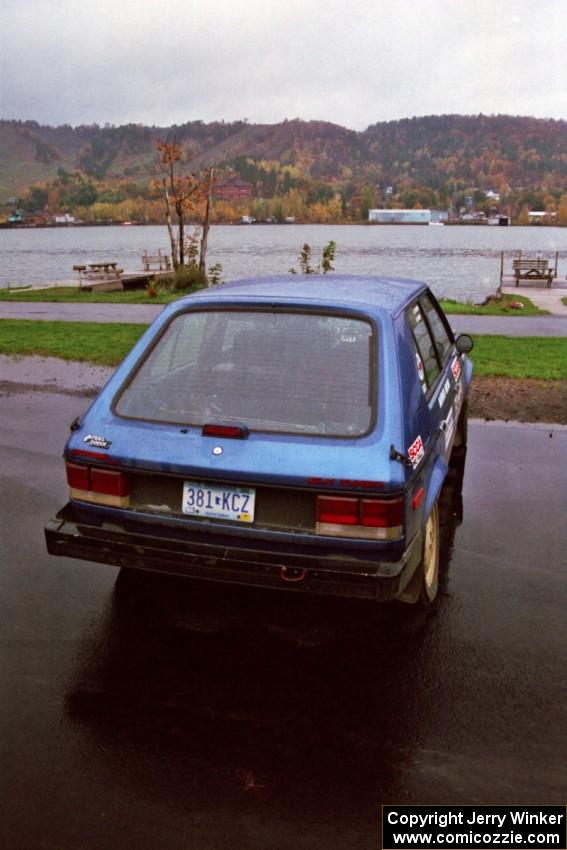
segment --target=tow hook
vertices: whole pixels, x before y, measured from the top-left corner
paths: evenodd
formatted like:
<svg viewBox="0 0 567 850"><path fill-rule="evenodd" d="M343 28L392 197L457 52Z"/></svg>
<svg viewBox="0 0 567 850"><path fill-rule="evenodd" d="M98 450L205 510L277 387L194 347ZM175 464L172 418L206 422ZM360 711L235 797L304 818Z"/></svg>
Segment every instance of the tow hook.
<svg viewBox="0 0 567 850"><path fill-rule="evenodd" d="M298 582L302 581L305 577L307 573L307 568L293 568L287 567L282 565L280 569L280 577L283 581L290 582Z"/></svg>

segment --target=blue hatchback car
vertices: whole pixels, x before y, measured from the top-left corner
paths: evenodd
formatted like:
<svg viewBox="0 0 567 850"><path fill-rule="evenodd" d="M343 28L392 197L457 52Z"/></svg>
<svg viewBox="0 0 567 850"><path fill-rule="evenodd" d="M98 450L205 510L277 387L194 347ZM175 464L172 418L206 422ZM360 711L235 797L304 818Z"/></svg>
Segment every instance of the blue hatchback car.
<svg viewBox="0 0 567 850"><path fill-rule="evenodd" d="M321 594L431 604L438 593L439 531L438 498L451 464L462 474L466 451L468 387L471 379L470 336L455 338L435 298L423 283L402 280L334 275L243 280L205 290L169 305L136 345L80 421L74 423L64 454L71 500L45 528L49 553L134 569L170 573L194 579Z"/></svg>

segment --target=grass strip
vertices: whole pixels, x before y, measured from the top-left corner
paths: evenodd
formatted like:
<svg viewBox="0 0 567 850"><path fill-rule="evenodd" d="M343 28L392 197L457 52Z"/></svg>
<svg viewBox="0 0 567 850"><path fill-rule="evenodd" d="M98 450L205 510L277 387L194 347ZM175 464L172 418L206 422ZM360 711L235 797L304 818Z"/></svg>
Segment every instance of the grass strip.
<svg viewBox="0 0 567 850"><path fill-rule="evenodd" d="M147 328L148 325L120 323L96 323L0 319L0 353L8 355L39 355L111 366L118 365Z"/></svg>
<svg viewBox="0 0 567 850"><path fill-rule="evenodd" d="M166 304L197 291L198 287L175 290L158 289L158 294L150 299L145 289L110 292L79 292L78 287L54 287L47 289L0 289L0 301L29 302L84 303L148 304Z"/></svg>
<svg viewBox="0 0 567 850"><path fill-rule="evenodd" d="M0 319L0 353L11 355L41 355L113 366L121 361L146 329L147 325L118 323L93 323L58 321L54 322L31 320ZM567 380L567 337L513 337L494 335L474 335L475 346L471 355L477 375L522 378L557 379Z"/></svg>
<svg viewBox="0 0 567 850"><path fill-rule="evenodd" d="M480 306L456 301L449 299L441 299L440 303L445 313L450 314L463 314L509 316L549 315L549 311L539 308L526 296L503 294L500 299L491 299L487 304ZM510 305L520 303L524 306L520 308L514 307Z"/></svg>
<svg viewBox="0 0 567 850"><path fill-rule="evenodd" d="M567 337L512 337L496 335L474 335L474 347L471 356L475 369L475 373L479 376L550 379L567 379Z"/></svg>

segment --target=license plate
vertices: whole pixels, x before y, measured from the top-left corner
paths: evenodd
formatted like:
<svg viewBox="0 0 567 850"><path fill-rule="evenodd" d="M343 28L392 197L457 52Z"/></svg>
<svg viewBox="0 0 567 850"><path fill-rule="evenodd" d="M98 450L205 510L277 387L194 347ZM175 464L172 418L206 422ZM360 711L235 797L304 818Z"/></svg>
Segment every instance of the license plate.
<svg viewBox="0 0 567 850"><path fill-rule="evenodd" d="M216 486L185 480L183 488L182 510L184 514L208 518L222 519L250 523L254 522L255 496L255 489L251 488Z"/></svg>

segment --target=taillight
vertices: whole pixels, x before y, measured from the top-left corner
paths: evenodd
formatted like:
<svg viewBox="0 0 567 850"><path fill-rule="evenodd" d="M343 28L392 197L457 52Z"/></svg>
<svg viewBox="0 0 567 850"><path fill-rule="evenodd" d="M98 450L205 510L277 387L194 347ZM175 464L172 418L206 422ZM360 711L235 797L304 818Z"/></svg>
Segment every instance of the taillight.
<svg viewBox="0 0 567 850"><path fill-rule="evenodd" d="M67 482L71 488L81 490L88 490L90 485L89 466L75 464L67 462L66 465L66 470Z"/></svg>
<svg viewBox="0 0 567 850"><path fill-rule="evenodd" d="M128 495L128 482L125 474L119 471L93 468L92 467L90 475L90 489L94 492L111 495L122 496Z"/></svg>
<svg viewBox="0 0 567 850"><path fill-rule="evenodd" d="M404 502L403 498L390 499L392 500L368 499L361 499L361 524L366 527L388 528L401 526L403 524L404 512Z"/></svg>
<svg viewBox="0 0 567 850"><path fill-rule="evenodd" d="M401 536L404 519L404 498L398 497L389 499L383 498L368 498L317 496L317 534L365 539L378 539L382 540L395 539Z"/></svg>
<svg viewBox="0 0 567 850"><path fill-rule="evenodd" d="M359 511L358 507L359 501L357 498L324 496L318 496L318 522L339 524L346 525L357 525L359 521Z"/></svg>
<svg viewBox="0 0 567 850"><path fill-rule="evenodd" d="M127 475L122 471L104 469L66 462L67 481L71 489L71 496L78 499L113 506L127 506L129 502L129 491Z"/></svg>

